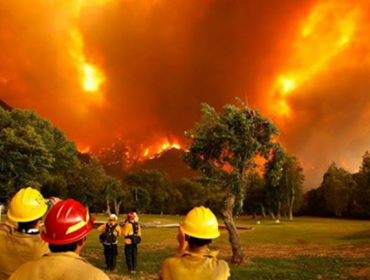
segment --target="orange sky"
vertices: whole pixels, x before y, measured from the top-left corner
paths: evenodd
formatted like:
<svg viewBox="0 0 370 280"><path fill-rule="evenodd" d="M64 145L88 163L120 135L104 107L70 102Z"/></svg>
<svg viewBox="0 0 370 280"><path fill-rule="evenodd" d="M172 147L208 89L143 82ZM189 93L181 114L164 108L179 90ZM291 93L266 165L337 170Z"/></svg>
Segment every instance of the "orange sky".
<svg viewBox="0 0 370 280"><path fill-rule="evenodd" d="M227 0L36 0L30 5L28 0L0 0L0 98L14 107L35 109L41 116L49 118L83 149L87 146L106 144L119 137L147 146L165 139L182 139L184 130L191 128L200 116L200 102L206 102L219 109L225 103L233 103L236 96L248 101L249 105L260 110L278 124L282 133L281 140L290 152L297 154L304 164L307 178L307 188L316 187L329 163L334 160L351 171L356 170L365 151L370 145L370 36L369 1L317 0L285 1Z"/></svg>

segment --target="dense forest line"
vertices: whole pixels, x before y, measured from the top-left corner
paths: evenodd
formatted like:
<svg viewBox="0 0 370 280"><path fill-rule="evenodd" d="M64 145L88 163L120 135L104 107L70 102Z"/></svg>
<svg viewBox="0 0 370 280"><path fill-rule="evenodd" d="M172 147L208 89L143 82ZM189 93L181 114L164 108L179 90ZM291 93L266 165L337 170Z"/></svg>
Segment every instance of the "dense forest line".
<svg viewBox="0 0 370 280"><path fill-rule="evenodd" d="M45 196L72 197L86 204L94 211L126 212L133 209L141 213L184 214L195 205L205 205L215 210L222 209L226 193L216 184L205 182L200 178L185 178L175 181L167 174L158 170L141 170L131 171L123 169L124 161L125 147L117 148L112 155L106 154L100 158L95 158L77 151L75 143L67 140L65 134L45 119L38 117L35 112L24 110L5 110L0 107L0 202L6 204L17 190L26 186L32 186L40 189ZM246 214L280 219L283 215L293 219L293 213L301 215L332 216L366 218L370 216L369 204L370 200L370 153L366 151L358 173L352 174L333 163L329 167L319 188L303 193L304 174L299 160L295 155L289 154L279 145L275 145L267 161L257 170L248 173L245 190L235 205L235 214ZM111 165L113 156L116 164Z"/></svg>

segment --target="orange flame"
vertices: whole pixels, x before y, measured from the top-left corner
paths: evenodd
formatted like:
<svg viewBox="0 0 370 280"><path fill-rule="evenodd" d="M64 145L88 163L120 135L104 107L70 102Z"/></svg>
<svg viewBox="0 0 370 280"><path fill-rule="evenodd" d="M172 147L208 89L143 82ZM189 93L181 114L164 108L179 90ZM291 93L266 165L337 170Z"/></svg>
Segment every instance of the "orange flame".
<svg viewBox="0 0 370 280"><path fill-rule="evenodd" d="M311 13L303 23L301 30L292 47L292 55L281 75L277 77L271 92L276 101L270 109L276 115L282 117L287 117L291 116L291 110L288 97L292 95L298 87L311 80L316 75L325 69L330 63L331 59L338 55L347 48L348 43L351 42L360 18L360 13L358 8L350 2L346 1L341 1L334 0L321 2L315 6Z"/></svg>
<svg viewBox="0 0 370 280"><path fill-rule="evenodd" d="M173 141L171 141L167 139L166 139L156 144L151 146L145 149L143 156L145 158L152 158L163 153L164 152L171 149L175 149L179 150L183 148L182 147L177 140Z"/></svg>
<svg viewBox="0 0 370 280"><path fill-rule="evenodd" d="M71 25L70 34L70 38L71 40L70 45L69 52L80 75L80 81L82 89L86 92L90 94L95 93L93 96L97 101L101 101L102 97L99 93L101 85L103 84L106 78L101 69L96 65L92 63L87 61L84 50L84 42L81 33L77 27ZM74 6L70 8L76 20L80 17L81 10L87 5L101 5L113 0L79 0L73 3Z"/></svg>
<svg viewBox="0 0 370 280"><path fill-rule="evenodd" d="M83 50L84 45L81 35L77 29L71 30L72 44L70 52L72 57L75 61L76 67L79 69L82 88L87 92L98 92L100 87L105 80L105 76L100 69L92 64L87 63Z"/></svg>
<svg viewBox="0 0 370 280"><path fill-rule="evenodd" d="M78 148L78 151L83 154L85 154L89 153L91 149L90 146L86 146L86 147L82 149L83 148Z"/></svg>

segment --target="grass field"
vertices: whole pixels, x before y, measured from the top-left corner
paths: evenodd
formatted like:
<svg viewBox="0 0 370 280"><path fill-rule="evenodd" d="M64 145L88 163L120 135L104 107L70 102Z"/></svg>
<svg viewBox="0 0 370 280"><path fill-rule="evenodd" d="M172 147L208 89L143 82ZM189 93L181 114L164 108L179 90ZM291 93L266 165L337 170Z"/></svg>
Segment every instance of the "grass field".
<svg viewBox="0 0 370 280"><path fill-rule="evenodd" d="M279 225L270 220L261 220L261 225L251 218L241 217L236 220L237 225L252 226L254 230L240 232L243 247L248 260L244 265L240 266L231 265L231 279L366 279L370 279L370 222L347 220L298 217L293 223L283 219ZM157 228L143 228L143 240L139 247L139 257L138 274L132 276L127 274L123 253L123 239L119 240L118 273L108 275L113 279L156 279L162 261L166 258L175 254L177 246L176 237L177 229ZM98 241L98 233L95 229L89 236L83 255L92 263L100 268L104 267L104 258L101 246ZM230 261L231 253L226 230L221 230L221 237L212 242L211 249L219 251L220 258ZM159 221L163 223L172 223L180 221L184 217L170 216L140 215L140 222L147 222ZM104 220L105 216L97 216L98 220Z"/></svg>

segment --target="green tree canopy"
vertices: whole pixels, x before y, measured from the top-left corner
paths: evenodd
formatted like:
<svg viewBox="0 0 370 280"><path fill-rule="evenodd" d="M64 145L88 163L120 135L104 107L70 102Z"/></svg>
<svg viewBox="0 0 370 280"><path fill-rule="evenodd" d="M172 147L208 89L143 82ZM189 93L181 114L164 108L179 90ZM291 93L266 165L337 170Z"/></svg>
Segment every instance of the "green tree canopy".
<svg viewBox="0 0 370 280"><path fill-rule="evenodd" d="M57 128L52 126L48 120L39 117L35 112L26 110L18 110L6 111L0 108L0 188L2 196L0 199L6 202L17 191L23 187L30 186L39 188L53 176L57 176L69 174L79 165L76 148L74 143L67 140L63 132Z"/></svg>
<svg viewBox="0 0 370 280"><path fill-rule="evenodd" d="M324 179L321 185L324 201L325 200L328 211L338 216L342 216L343 212L347 210L350 200L351 192L355 189L356 184L352 177L350 173L342 168L340 168L333 162L329 167L327 171L324 175Z"/></svg>
<svg viewBox="0 0 370 280"><path fill-rule="evenodd" d="M191 168L202 171L203 179L212 185L221 187L224 193L227 194L226 207L222 212L222 216L230 235L230 239L233 251L233 256L232 261L236 263L241 263L243 259L239 236L233 220L233 212L239 212L242 208L248 176L247 173L253 170L256 166L255 159L257 155L267 158L274 143L273 138L278 135L278 130L271 120L264 117L257 111L251 109L241 102L240 106L226 105L223 113L216 112L216 110L207 104L202 104L202 117L200 122L196 124L195 129L186 132L185 135L190 141L188 149L184 156L184 160Z"/></svg>

